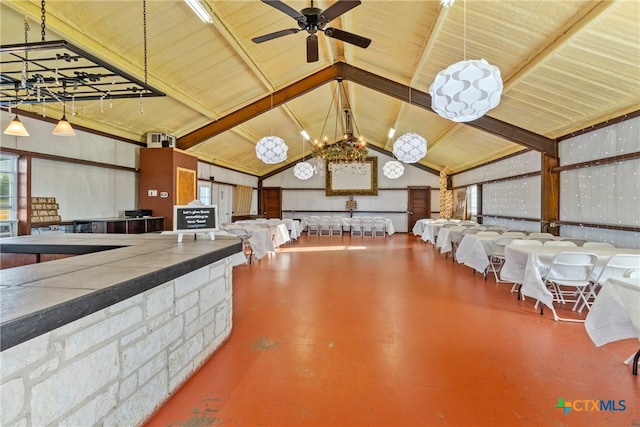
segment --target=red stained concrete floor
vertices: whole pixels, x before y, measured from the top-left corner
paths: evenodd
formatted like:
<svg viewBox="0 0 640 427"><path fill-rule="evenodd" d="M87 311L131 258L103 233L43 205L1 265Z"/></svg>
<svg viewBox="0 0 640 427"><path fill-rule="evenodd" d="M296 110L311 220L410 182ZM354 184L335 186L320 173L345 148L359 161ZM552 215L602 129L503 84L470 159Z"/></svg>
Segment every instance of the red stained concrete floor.
<svg viewBox="0 0 640 427"><path fill-rule="evenodd" d="M234 267L233 330L229 339L190 380L168 400L148 422L147 426L197 427L210 426L640 426L640 381L622 361L638 349L638 341L626 340L595 348L581 323L554 322L548 309L542 317L530 301L518 301L509 284L498 284L449 259L411 234L396 234L386 239L366 237L303 237L249 266ZM626 410L595 411L592 404L578 401L613 400L618 410L623 399ZM565 415L556 405L560 397L577 406ZM571 310L560 310L566 316Z"/></svg>

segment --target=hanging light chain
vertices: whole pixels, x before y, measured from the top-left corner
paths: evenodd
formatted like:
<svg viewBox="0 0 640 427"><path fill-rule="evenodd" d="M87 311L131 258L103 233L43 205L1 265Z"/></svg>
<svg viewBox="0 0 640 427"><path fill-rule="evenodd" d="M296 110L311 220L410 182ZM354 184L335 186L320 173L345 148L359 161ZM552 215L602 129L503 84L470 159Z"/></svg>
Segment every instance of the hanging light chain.
<svg viewBox="0 0 640 427"><path fill-rule="evenodd" d="M29 52L27 50L25 53L25 61L23 61L23 64L21 76L21 87L26 88L28 73L28 56ZM30 27L26 16L25 15L24 24L24 32L25 44L29 43L28 42L28 34Z"/></svg>
<svg viewBox="0 0 640 427"><path fill-rule="evenodd" d="M46 21L45 6L45 0L41 0L41 32L42 42L44 42L46 33L45 31L46 29L46 24L45 19Z"/></svg>
<svg viewBox="0 0 640 427"><path fill-rule="evenodd" d="M143 33L144 55L144 81L146 85L148 82L148 77L147 54L147 19L146 0L143 0Z"/></svg>

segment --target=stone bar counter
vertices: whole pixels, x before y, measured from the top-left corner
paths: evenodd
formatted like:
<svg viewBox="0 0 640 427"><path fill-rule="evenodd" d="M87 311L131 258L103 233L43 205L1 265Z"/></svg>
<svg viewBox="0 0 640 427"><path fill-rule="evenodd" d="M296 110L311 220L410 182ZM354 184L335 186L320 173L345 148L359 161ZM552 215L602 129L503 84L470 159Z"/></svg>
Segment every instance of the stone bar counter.
<svg viewBox="0 0 640 427"><path fill-rule="evenodd" d="M100 425L134 426L142 424L169 396L225 342L232 330L232 267L245 262L240 239L218 235L213 242L205 235L187 235L180 244L176 235L146 234L131 235L51 233L2 239L0 253L4 260L19 254L59 254L67 258L0 270L0 369L1 425L75 425L79 426Z"/></svg>

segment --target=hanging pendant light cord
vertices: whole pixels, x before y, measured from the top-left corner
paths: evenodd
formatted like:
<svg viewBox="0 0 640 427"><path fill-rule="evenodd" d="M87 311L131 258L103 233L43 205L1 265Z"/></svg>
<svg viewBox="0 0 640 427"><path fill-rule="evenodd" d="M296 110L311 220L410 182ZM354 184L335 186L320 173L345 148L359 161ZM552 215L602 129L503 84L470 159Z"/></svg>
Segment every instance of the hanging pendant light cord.
<svg viewBox="0 0 640 427"><path fill-rule="evenodd" d="M466 0L464 0L463 3L463 60L466 60Z"/></svg>

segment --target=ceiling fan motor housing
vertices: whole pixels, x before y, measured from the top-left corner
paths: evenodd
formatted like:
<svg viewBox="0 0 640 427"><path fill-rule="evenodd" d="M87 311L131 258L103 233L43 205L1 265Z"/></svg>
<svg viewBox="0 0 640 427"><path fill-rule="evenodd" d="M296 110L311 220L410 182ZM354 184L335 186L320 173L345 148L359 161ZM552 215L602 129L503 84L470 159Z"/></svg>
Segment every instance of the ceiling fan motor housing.
<svg viewBox="0 0 640 427"><path fill-rule="evenodd" d="M321 24L319 17L323 10L313 7L308 7L300 11L302 15L306 18L306 22L301 20L297 21L300 28L305 30L312 34L323 27L326 24Z"/></svg>

